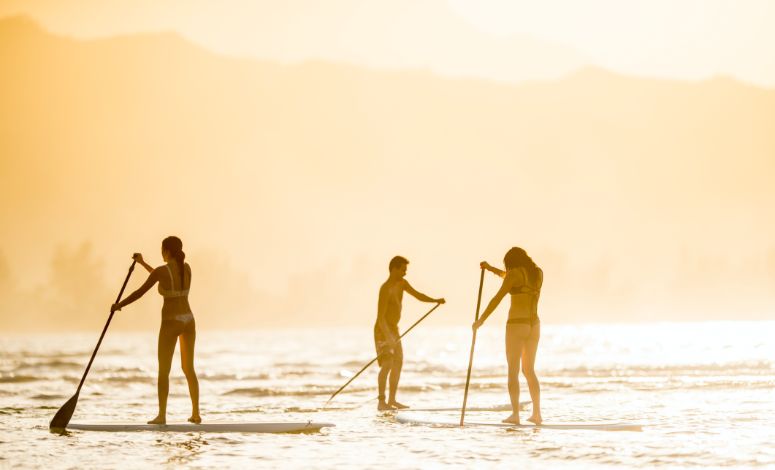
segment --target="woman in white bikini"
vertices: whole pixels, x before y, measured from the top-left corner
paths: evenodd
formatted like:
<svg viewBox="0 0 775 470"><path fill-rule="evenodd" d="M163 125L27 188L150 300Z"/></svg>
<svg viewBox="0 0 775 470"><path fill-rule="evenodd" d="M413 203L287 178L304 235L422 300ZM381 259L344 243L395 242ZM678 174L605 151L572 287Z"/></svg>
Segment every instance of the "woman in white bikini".
<svg viewBox="0 0 775 470"><path fill-rule="evenodd" d="M472 326L475 330L479 328L495 309L507 293L511 295L511 304L506 329L506 352L508 367L508 387L513 414L502 422L519 424L519 374L521 361L522 371L527 381L534 411L528 420L539 425L542 421L540 403L540 385L534 370L537 349L540 336L540 323L537 313L537 307L544 274L522 248L512 247L503 258L506 271L490 266L486 261L481 263L481 267L503 278L502 286L492 299L479 319Z"/></svg>
<svg viewBox="0 0 775 470"><path fill-rule="evenodd" d="M171 364L178 338L180 338L182 368L187 380L192 403L192 414L188 421L197 424L201 423L199 407L199 387L194 365L194 352L196 336L195 321L188 300L188 295L191 282L191 268L184 260L186 255L182 250L182 242L178 237L171 236L163 239L161 251L165 264L154 269L144 261L141 254L136 254L132 257L150 272L148 278L142 286L119 303L113 304L111 311L120 310L143 296L154 284L159 283L158 291L163 296L162 319L158 341L158 392L159 414L148 424L165 424Z"/></svg>

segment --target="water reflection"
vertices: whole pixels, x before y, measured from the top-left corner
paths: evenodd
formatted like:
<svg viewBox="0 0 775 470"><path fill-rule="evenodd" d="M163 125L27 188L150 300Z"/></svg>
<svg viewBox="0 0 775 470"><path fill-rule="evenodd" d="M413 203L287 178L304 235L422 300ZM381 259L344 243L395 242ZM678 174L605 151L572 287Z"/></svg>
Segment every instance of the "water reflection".
<svg viewBox="0 0 775 470"><path fill-rule="evenodd" d="M181 465L190 463L196 460L204 454L205 448L209 444L205 437L201 434L196 434L186 435L182 440L180 435L165 434L155 440L155 447L163 449L167 458L166 463L169 465Z"/></svg>

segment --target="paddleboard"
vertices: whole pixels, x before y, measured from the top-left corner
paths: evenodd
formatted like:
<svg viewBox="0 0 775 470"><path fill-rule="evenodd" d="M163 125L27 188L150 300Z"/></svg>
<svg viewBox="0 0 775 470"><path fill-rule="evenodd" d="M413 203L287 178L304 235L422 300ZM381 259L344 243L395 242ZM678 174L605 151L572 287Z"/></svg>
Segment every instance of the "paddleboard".
<svg viewBox="0 0 775 470"><path fill-rule="evenodd" d="M142 431L163 432L197 432L220 433L298 433L315 432L324 427L331 427L335 425L328 423L304 422L291 423L269 422L260 422L258 423L214 423L194 424L188 423L159 425L141 424L82 424L72 423L67 426L67 430L116 432L138 432Z"/></svg>
<svg viewBox="0 0 775 470"><path fill-rule="evenodd" d="M518 429L537 429L560 430L586 430L609 431L642 431L642 425L638 424L608 423L603 422L585 423L542 423L541 425L527 424L522 424L518 425L498 422L486 422L465 420L464 426L481 426L505 428ZM431 417L427 418L420 416L415 416L409 413L401 412L396 417L397 421L405 424L426 425L441 427L460 427L459 422L459 415L456 419L449 417Z"/></svg>

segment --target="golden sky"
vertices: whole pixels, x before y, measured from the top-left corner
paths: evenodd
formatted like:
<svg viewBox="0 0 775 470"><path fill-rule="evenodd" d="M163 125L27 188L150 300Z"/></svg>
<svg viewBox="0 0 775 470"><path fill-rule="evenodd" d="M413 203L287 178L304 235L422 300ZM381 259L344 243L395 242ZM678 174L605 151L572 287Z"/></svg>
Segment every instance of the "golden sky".
<svg viewBox="0 0 775 470"><path fill-rule="evenodd" d="M427 68L446 75L462 75L508 80L532 78L556 78L583 64L599 66L625 74L693 80L723 75L764 86L775 87L775 30L775 4L767 0L730 1L726 0L591 0L587 1L549 0L539 2L520 0L401 0L364 2L360 0L295 0L281 1L232 0L214 1L192 0L5 0L0 3L0 15L29 14L53 32L87 38L151 31L174 31L219 53L281 61L327 60L379 67L400 67Z"/></svg>
<svg viewBox="0 0 775 470"><path fill-rule="evenodd" d="M770 179L775 169L775 91L749 83L770 83L772 60L765 47L768 31L761 31L754 47L751 36L772 8L763 3L684 2L668 11L664 2L632 3L627 11L612 2L593 2L597 9L526 7L524 3L411 2L325 2L236 2L226 9L221 2L81 2L0 2L0 66L10 72L0 76L0 180L2 243L0 247L0 326L11 328L92 328L100 323L124 276L131 252L142 251L151 263L160 264L159 243L168 234L180 235L194 270L193 306L202 326L253 327L327 323L369 325L373 320L377 288L387 274L387 261L397 253L411 259L408 278L421 291L450 301L435 321L463 325L472 317L481 258L497 264L510 246L522 245L547 272L541 312L548 322L623 321L771 318L775 296L775 224L770 214L775 198ZM123 313L116 326L137 329L156 324L160 299L152 294ZM407 301L407 317L421 314L425 307ZM143 280L138 270L130 287Z"/></svg>

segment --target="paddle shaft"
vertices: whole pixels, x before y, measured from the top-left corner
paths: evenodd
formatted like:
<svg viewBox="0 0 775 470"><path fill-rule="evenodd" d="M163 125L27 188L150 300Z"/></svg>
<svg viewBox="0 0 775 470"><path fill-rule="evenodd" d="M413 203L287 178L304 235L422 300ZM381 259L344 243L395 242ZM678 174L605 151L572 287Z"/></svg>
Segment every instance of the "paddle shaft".
<svg viewBox="0 0 775 470"><path fill-rule="evenodd" d="M85 371L76 391L76 395L78 395L84 383L93 362L100 347L102 341L110 324L114 314L112 310L103 329L97 344L92 355ZM132 273L137 260L133 260L115 303L118 303L121 299L124 291Z"/></svg>
<svg viewBox="0 0 775 470"><path fill-rule="evenodd" d="M477 330L473 330L472 341L470 351L469 363L468 368L465 386L464 397L461 411L460 426L464 426L464 419L471 374L474 354ZM478 294L475 317L475 321L478 321L481 303L483 284L485 269L481 268L480 280Z"/></svg>
<svg viewBox="0 0 775 470"><path fill-rule="evenodd" d="M377 361L379 356L377 356L368 363L358 372L346 383L335 392L332 395L327 402L328 403L337 395L343 390L362 373L370 366ZM442 304L438 303L404 332L404 333L399 336L399 340L403 338L407 334L416 326L428 316L437 308Z"/></svg>

